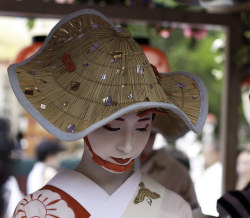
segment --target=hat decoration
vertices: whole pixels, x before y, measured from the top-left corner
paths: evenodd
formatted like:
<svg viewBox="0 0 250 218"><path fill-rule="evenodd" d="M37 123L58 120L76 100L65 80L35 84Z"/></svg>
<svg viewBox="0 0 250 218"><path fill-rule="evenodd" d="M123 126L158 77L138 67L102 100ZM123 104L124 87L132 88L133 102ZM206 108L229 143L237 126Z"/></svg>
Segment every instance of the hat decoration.
<svg viewBox="0 0 250 218"><path fill-rule="evenodd" d="M200 79L188 73L182 72L169 73L161 78L154 71L139 44L136 43L127 29L120 27L114 27L106 17L94 10L84 9L71 14L63 18L51 31L40 50L31 57L21 63L11 65L8 69L11 86L20 103L46 130L61 140L70 141L80 139L92 131L127 113L154 108L167 113L171 120L176 120L176 125L183 124L183 129L179 129L178 134L185 129L191 129L196 132L200 132L205 122L207 111L207 93L205 87Z"/></svg>

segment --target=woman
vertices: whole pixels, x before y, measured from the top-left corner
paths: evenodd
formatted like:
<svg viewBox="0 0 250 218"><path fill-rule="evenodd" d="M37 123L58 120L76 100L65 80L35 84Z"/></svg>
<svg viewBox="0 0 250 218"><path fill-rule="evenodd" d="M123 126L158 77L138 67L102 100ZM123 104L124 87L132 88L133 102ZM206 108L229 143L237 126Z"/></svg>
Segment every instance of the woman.
<svg viewBox="0 0 250 218"><path fill-rule="evenodd" d="M172 124L168 126L170 137L185 133L189 128L199 134L205 122L207 111L207 94L204 85L198 78L186 73L181 72L171 73L165 76L160 75L155 68L151 66L139 45L133 40L129 31L123 28L114 27L106 17L94 10L82 10L71 14L62 19L52 30L41 49L33 56L22 63L11 65L8 70L11 84L14 92L22 105L44 128L56 137L62 140L71 141L84 138L85 146L83 157L78 167L73 171L64 170L56 175L46 186L23 199L17 206L14 217L117 217L191 217L191 211L189 205L179 196L166 189L150 178L141 174L140 170L134 171L134 161L144 148L150 135L153 114L157 113L163 116L169 116L169 120Z"/></svg>

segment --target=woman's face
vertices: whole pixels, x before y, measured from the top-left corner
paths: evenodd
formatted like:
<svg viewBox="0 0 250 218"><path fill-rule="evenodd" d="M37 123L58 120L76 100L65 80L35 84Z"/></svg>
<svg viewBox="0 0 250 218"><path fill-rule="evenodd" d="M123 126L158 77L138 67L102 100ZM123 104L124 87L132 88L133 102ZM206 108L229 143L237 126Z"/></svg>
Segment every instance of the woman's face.
<svg viewBox="0 0 250 218"><path fill-rule="evenodd" d="M146 145L150 135L151 129L152 117L151 113L139 118L136 113L130 113L122 116L116 119L102 127L89 134L88 137L89 142L95 154L96 154L104 160L108 161L115 164L121 165L125 165L137 157L138 157Z"/></svg>

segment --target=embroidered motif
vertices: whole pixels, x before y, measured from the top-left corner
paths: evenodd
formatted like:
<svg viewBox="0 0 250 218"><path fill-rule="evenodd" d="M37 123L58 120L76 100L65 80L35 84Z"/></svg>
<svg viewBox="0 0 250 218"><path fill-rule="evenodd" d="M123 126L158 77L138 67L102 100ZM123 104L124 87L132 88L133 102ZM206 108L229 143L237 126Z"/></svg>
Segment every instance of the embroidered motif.
<svg viewBox="0 0 250 218"><path fill-rule="evenodd" d="M160 198L160 195L155 192L151 192L148 188L147 189L142 181L139 185L140 186L140 190L139 188L137 195L134 200L134 204L137 204L143 202L145 199L150 206L152 205L152 199L155 199Z"/></svg>
<svg viewBox="0 0 250 218"><path fill-rule="evenodd" d="M62 218L75 217L73 210L67 206L67 203L63 200L61 199L60 195L56 193L49 190L41 190L27 196L19 203L15 211L14 216L16 218L37 217L41 217L46 218L53 217Z"/></svg>

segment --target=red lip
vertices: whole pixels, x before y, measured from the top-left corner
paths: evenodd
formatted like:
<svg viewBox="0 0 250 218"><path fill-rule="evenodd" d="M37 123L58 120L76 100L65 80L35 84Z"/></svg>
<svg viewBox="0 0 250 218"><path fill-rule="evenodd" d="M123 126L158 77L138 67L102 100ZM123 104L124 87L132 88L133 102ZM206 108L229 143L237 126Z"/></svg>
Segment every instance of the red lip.
<svg viewBox="0 0 250 218"><path fill-rule="evenodd" d="M112 157L113 160L120 164L125 164L129 162L130 160L130 158L123 159L121 158L116 158Z"/></svg>

